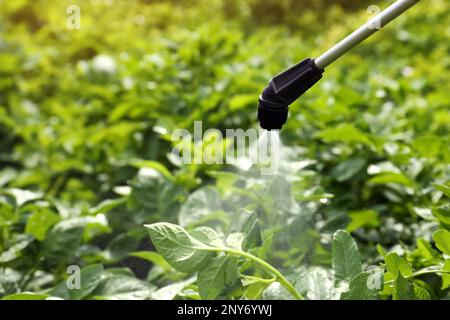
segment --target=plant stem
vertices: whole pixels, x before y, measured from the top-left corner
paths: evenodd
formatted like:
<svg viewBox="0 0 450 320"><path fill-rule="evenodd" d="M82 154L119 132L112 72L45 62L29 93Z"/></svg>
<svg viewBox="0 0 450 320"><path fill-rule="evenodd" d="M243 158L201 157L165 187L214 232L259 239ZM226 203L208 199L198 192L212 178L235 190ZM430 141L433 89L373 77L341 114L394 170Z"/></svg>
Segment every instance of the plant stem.
<svg viewBox="0 0 450 320"><path fill-rule="evenodd" d="M38 269L38 268L39 267L35 266L20 279L19 284L21 291L25 290L31 281L33 279L34 275Z"/></svg>
<svg viewBox="0 0 450 320"><path fill-rule="evenodd" d="M209 246L205 248L197 248L202 250L223 252L244 257L252 261L261 267L267 272L274 275L279 283L283 286L289 291L292 296L298 300L303 300L304 298L286 278L275 268L265 261L253 255L243 251L226 247L211 247Z"/></svg>
<svg viewBox="0 0 450 320"><path fill-rule="evenodd" d="M250 281L253 281L265 284L270 284L276 281L277 279L278 278L274 278L266 279L252 276L241 274L242 277Z"/></svg>
<svg viewBox="0 0 450 320"><path fill-rule="evenodd" d="M46 193L46 196L57 196L61 189L67 181L68 175L66 172L65 174L58 176L53 183L54 184L51 184Z"/></svg>
<svg viewBox="0 0 450 320"><path fill-rule="evenodd" d="M450 271L444 270L435 270L429 269L431 270L420 270L415 273L411 276L409 277L411 278L427 274L441 273L446 274L450 274Z"/></svg>
<svg viewBox="0 0 450 320"><path fill-rule="evenodd" d="M429 274L435 274L439 273L446 274L450 274L450 271L444 270L434 270L430 269L432 270L420 270L410 276L403 277L406 279L409 279L417 277L422 275ZM394 282L396 280L388 280L390 281L386 281L385 284L389 284Z"/></svg>

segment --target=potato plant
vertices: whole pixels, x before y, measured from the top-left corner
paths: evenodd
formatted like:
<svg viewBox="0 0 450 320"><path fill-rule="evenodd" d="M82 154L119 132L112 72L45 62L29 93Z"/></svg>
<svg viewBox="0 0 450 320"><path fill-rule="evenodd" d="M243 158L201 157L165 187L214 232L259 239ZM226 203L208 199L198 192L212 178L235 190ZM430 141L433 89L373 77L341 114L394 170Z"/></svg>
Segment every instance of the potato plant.
<svg viewBox="0 0 450 320"><path fill-rule="evenodd" d="M182 164L173 157L171 133L180 128L192 130L194 122L202 119L203 129L256 128L256 98L272 75L306 56L315 56L367 19L366 1L265 1L271 8L268 19L261 19L258 5L264 0L121 1L79 1L83 16L80 30L66 29L66 1L23 1L2 1L0 23L0 300L30 299L109 299L197 300L201 299L300 300L409 300L450 299L450 103L448 26L450 22L450 6L447 0L430 0L425 10L414 10L327 70L327 77L291 108L289 121L280 133L282 142L280 169L275 175L262 176L257 165L237 162L232 164ZM322 31L311 21L322 21ZM304 10L312 3L317 11Z"/></svg>

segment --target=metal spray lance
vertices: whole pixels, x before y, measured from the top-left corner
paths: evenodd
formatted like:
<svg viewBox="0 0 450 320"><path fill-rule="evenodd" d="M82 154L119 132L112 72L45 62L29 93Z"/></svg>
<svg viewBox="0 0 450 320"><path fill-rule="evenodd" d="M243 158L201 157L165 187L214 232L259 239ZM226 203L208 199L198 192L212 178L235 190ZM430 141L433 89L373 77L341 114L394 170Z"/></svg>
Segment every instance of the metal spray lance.
<svg viewBox="0 0 450 320"><path fill-rule="evenodd" d="M273 78L264 90L259 98L258 119L262 128L268 130L281 129L287 120L289 106L322 78L323 73L328 66L353 48L420 1L421 0L398 0L389 7L378 14L337 44L315 59L307 58L301 62Z"/></svg>

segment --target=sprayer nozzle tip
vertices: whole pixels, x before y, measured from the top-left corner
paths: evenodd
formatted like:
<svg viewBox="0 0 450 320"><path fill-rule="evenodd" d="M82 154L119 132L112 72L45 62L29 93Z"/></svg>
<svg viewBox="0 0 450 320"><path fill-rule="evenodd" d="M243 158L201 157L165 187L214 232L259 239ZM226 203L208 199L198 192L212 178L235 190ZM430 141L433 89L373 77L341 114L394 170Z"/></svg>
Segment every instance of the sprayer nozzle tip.
<svg viewBox="0 0 450 320"><path fill-rule="evenodd" d="M261 128L268 130L280 130L287 120L288 114L288 106L282 109L280 108L275 109L268 106L264 104L264 102L260 100L258 111L258 119L260 123Z"/></svg>

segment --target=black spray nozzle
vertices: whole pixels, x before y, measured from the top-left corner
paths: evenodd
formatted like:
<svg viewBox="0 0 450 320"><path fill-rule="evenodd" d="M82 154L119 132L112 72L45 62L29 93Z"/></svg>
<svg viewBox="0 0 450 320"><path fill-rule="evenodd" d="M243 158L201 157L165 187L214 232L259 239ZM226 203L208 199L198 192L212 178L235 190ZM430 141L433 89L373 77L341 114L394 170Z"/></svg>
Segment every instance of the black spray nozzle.
<svg viewBox="0 0 450 320"><path fill-rule="evenodd" d="M323 70L317 67L313 59L307 58L298 64L283 72L272 79L262 93L259 99L258 115L258 119L262 128L268 130L281 129L287 120L289 105L302 95L322 78Z"/></svg>

